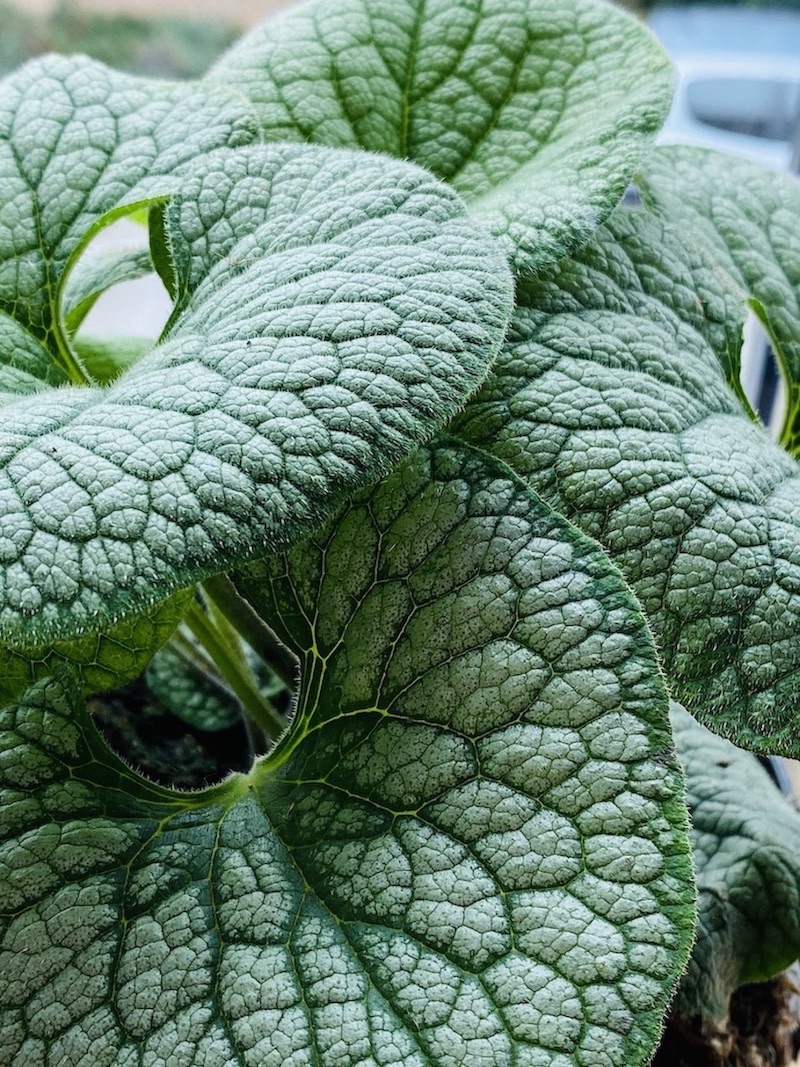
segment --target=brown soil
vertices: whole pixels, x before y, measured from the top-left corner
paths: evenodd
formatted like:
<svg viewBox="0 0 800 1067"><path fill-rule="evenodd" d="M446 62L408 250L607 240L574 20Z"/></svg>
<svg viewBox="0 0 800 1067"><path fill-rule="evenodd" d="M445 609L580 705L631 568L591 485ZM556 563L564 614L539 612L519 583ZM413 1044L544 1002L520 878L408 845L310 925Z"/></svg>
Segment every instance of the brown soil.
<svg viewBox="0 0 800 1067"><path fill-rule="evenodd" d="M800 1048L800 989L787 974L767 983L742 987L732 997L729 1025L725 1029L712 1031L702 1026L699 1019L689 1021L673 1018L669 1020L660 1048L651 1067L796 1067Z"/></svg>

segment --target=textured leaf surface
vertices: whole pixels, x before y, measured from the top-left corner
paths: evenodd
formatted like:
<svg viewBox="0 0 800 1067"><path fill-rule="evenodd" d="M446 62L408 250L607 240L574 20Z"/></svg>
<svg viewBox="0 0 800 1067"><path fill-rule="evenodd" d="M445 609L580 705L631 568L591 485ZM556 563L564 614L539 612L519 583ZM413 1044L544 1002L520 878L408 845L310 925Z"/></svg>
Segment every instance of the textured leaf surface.
<svg viewBox="0 0 800 1067"><path fill-rule="evenodd" d="M241 717L241 708L235 697L215 674L211 663L203 663L201 651L196 647L190 647L189 654L182 654L180 649L171 645L160 650L147 667L146 676L148 685L154 697L180 719L206 731L216 731L228 728Z"/></svg>
<svg viewBox="0 0 800 1067"><path fill-rule="evenodd" d="M505 252L522 273L544 266L583 243L618 201L651 136L665 120L672 77L664 54L645 29L617 8L592 0L318 0L271 19L244 37L211 69L211 79L243 89L254 103L267 138L363 147L412 159L451 183L467 200L474 215L502 240Z"/></svg>
<svg viewBox="0 0 800 1067"><path fill-rule="evenodd" d="M781 443L795 454L800 450L800 241L797 234L800 215L800 181L795 177L765 170L750 163L709 151L674 146L658 148L648 160L640 184L649 207L664 217L680 222L687 240L707 247L719 264L737 280L754 305L769 334L788 383L788 411ZM731 371L738 377L738 358Z"/></svg>
<svg viewBox="0 0 800 1067"><path fill-rule="evenodd" d="M55 383L66 376L55 360L66 344L60 319L60 287L66 280L66 267L93 224L122 206L169 193L175 185L174 173L196 156L219 147L246 144L256 139L256 128L242 100L221 87L168 83L122 74L86 58L49 56L29 63L0 82L0 313L9 315L27 333L44 344L52 358L41 368L37 360L29 362L18 346L7 346L0 331L0 363L16 365L19 359L30 373Z"/></svg>
<svg viewBox="0 0 800 1067"><path fill-rule="evenodd" d="M387 159L299 144L222 150L195 161L166 215L175 262L177 303L163 342L105 389L87 387L38 393L6 408L0 431L0 563L0 629L10 642L27 644L92 630L271 545L283 545L319 524L343 494L376 478L459 409L485 376L503 335L511 303L511 277L493 241L468 224L457 196L419 168Z"/></svg>
<svg viewBox="0 0 800 1067"><path fill-rule="evenodd" d="M800 814L782 795L756 758L706 730L678 706L674 706L673 723L679 757L685 768L692 827L691 834L699 890L697 939L687 971L681 982L677 1008L688 1019L698 1014L718 1024L727 1021L729 996L740 986L774 977L800 956Z"/></svg>
<svg viewBox="0 0 800 1067"><path fill-rule="evenodd" d="M152 656L167 640L184 615L192 593L181 591L162 603L151 606L137 615L121 620L109 628L84 634L70 640L57 640L48 645L19 648L0 646L0 701L6 703L22 695L38 679L50 675L65 663L78 679L83 693L88 694L104 692L119 687L139 676L151 660Z"/></svg>
<svg viewBox="0 0 800 1067"><path fill-rule="evenodd" d="M518 311L493 377L466 411L459 432L505 459L533 486L605 545L637 593L657 633L674 695L712 728L747 746L769 751L798 752L800 680L800 480L796 463L747 417L726 382L718 353L742 320L734 314L736 288L726 271L710 272L708 260L677 232L642 212L621 211L581 257L567 264L550 280L520 286Z"/></svg>
<svg viewBox="0 0 800 1067"><path fill-rule="evenodd" d="M183 795L147 786L104 751L84 715L55 683L4 712L3 912L0 946L1 1062L73 1067L89 1055L109 1067L157 1064L372 1067L483 1067L488 1064L633 1066L647 1061L672 986L686 958L694 919L684 809L652 643L631 596L601 551L529 495L504 467L464 448L440 448L411 462L348 511L335 532L249 573L245 589L275 608L275 628L303 659L298 718L281 745L250 772L204 794Z"/></svg>

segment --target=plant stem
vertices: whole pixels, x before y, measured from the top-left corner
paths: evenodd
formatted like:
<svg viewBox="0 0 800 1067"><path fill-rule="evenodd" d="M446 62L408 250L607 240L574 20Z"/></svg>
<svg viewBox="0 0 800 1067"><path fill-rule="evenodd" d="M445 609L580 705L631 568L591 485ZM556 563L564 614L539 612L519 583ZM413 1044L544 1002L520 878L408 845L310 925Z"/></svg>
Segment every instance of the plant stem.
<svg viewBox="0 0 800 1067"><path fill-rule="evenodd" d="M251 736L256 743L258 731L268 739L274 741L285 731L286 723L284 719L258 689L239 649L234 648L213 624L196 600L190 606L185 619L186 624L197 639L211 656L220 674L240 702L244 711L251 721Z"/></svg>
<svg viewBox="0 0 800 1067"><path fill-rule="evenodd" d="M205 598L217 608L225 619L253 650L281 679L291 689L296 685L298 662L292 653L281 643L273 632L244 598L239 594L231 580L224 573L204 581L201 588Z"/></svg>

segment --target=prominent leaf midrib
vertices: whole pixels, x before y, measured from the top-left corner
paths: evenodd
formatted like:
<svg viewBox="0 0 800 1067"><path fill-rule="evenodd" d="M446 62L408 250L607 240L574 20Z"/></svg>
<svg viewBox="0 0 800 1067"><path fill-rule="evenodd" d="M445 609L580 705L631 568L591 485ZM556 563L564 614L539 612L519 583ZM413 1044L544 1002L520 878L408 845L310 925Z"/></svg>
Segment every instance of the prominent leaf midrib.
<svg viewBox="0 0 800 1067"><path fill-rule="evenodd" d="M460 160L456 170L442 176L459 189L459 178L463 172L478 156L492 132L498 125L503 117L503 111L516 94L519 79L528 58L526 50L521 48L514 60L508 83L508 87L500 103L491 107L487 120L471 139L469 150ZM464 194L472 210L481 206L482 201L496 194L497 186L489 184L485 191L475 194ZM532 163L539 149L526 162L527 167ZM555 115L552 122L557 122L559 116ZM515 180L518 176L518 170L514 175ZM502 185L507 177L498 184ZM528 30L528 41L530 38L530 31ZM476 95L480 95L475 89Z"/></svg>
<svg viewBox="0 0 800 1067"><path fill-rule="evenodd" d="M397 540L396 566L401 584L418 545L428 564L420 583L438 588L448 640L441 644L426 623L418 630L421 642L432 636L438 661L465 645L481 644L496 682L511 678L514 692L502 695L491 748L482 741L485 720L468 714L452 737L448 723L427 721L438 695L432 690L400 716L372 707L359 717L341 708L317 658L307 653L302 690L325 685L309 717L325 716L325 703L343 713L327 734L317 731L285 761L259 760L248 775L156 810L154 826L134 803L133 825L118 838L129 871L104 889L111 909L94 939L113 931L121 891L128 934L116 982L119 1026L107 1040L112 1055L168 1055L174 1027L192 1011L215 1017L227 1011L228 1057L239 1064L253 1058L260 1039L275 1052L291 1035L284 1026L276 1038L260 1029L259 1007L273 1007L269 986L259 994L254 963L275 967L303 1038L296 1058L328 1060L343 1039L352 1059L388 1030L414 1062L449 1062L452 1041L465 1041L467 1061L545 1054L554 1042L561 1058L595 1026L615 1063L649 1049L683 949L689 916L672 912L686 895L677 784L665 749L664 696L645 626L624 585L598 549L532 497L504 466L453 442L419 454L393 480L357 497L348 534L378 525L385 537L376 549L374 530L351 542L339 521L336 549L325 535L326 558L309 543L253 566L247 588L266 617L277 603L291 625L278 634L308 644L307 614L335 638L352 620L352 606L319 583L349 572L348 590L395 573L376 566L379 549ZM540 631L555 657L570 641L570 619L536 625L536 583L552 579L578 612L586 589L599 605L586 634L594 649L611 640L607 696L589 694L574 723L569 689L540 706L517 685L539 660L525 655L515 668L489 649L495 636L507 629L507 614L491 611L499 570L528 595L523 615L534 628L520 634L521 650L538 648ZM625 871L604 871L606 863L629 856L623 842L607 854L593 762L610 770L609 794L629 809L641 793L647 811L619 816L653 859L632 878L645 884L630 932L586 886L587 871L617 883L612 902L628 882ZM609 976L594 938L577 948L590 958L574 960L551 939L541 945L526 933L536 905L576 912L582 925L616 928L619 955ZM550 1027L540 1032L518 1015L516 981L533 986L541 973L551 999L561 988L574 989L578 1025L566 1044ZM459 584L465 572L485 575L483 643L468 618L450 611L451 582ZM118 825L125 798L93 789L87 779L85 743L72 758L67 734L55 760L91 789L93 805ZM523 835L548 866L559 861L561 825L571 841L569 872L543 871L534 857L507 866L497 834ZM538 728L550 725L549 743L565 746L565 765L558 774L530 771L516 787L526 759L546 760ZM664 958L665 979L632 953L677 937L676 965ZM395 643L398 620L390 611L371 643L366 669L383 666L385 643ZM626 1008L625 988L641 968L656 987L645 996L646 1018ZM634 1036L626 1037L597 1001L609 980ZM144 1004L149 970L167 955L164 1002ZM626 710L636 743L602 741L603 715L624 731ZM403 777L429 743L433 743L427 782ZM104 1006L105 985L90 1004L67 1005L78 1034L90 1007ZM354 1006L348 1035L330 1017L345 1000ZM196 921L173 941L169 924L189 908ZM560 787L585 765L580 794L569 801ZM210 1034L200 1026L185 1038L197 1057ZM454 507L475 521L467 541L454 524ZM502 753L508 725L523 746L510 760ZM38 970L38 1003L47 1004L51 978ZM32 708L61 707L58 694L41 693ZM557 837L537 850L535 834L553 824ZM371 699L370 689L344 687L346 699ZM531 551L533 574L520 570L517 552ZM66 723L83 712L73 701L61 713ZM495 810L498 799L504 804L486 825L476 812ZM478 678L464 695L480 699ZM335 615L321 619L331 594ZM339 975L335 990L316 985ZM428 975L441 989L428 995ZM395 954L401 970L384 962Z"/></svg>
<svg viewBox="0 0 800 1067"><path fill-rule="evenodd" d="M212 874L219 854L221 833L224 820L231 813L229 808L218 821L215 830L215 841L210 851L209 866L209 874L207 879L209 907L214 921L216 948L216 966L212 969L215 976L209 995L218 1007L213 1017L221 1026L230 1047L237 1056L238 1062L242 1067L246 1067L246 1053L239 1050L228 1019L222 1008L222 998L220 993L221 961L226 944L218 918L219 908L215 887L216 881ZM301 909L302 901L299 901L295 913L294 923ZM289 952L293 967L295 958ZM249 796L255 796L255 791L251 791ZM265 821L269 822L264 811Z"/></svg>
<svg viewBox="0 0 800 1067"><path fill-rule="evenodd" d="M412 97L410 90L412 85L408 84L408 92L404 98L410 104L417 103L426 99L435 94L457 71L464 55L473 43L481 20L485 0L476 0L470 11L470 15L474 14L471 20L462 51L456 54L453 61L450 65L441 67L436 79L432 81L429 89ZM427 0L421 0L422 6Z"/></svg>
<svg viewBox="0 0 800 1067"><path fill-rule="evenodd" d="M420 41L424 19L426 0L418 0L409 38L409 45L406 57L406 64L402 83L398 85L402 110L399 134L398 154L408 158L414 158L413 153L410 149L409 135L411 116L411 93L416 68L417 50ZM379 43L379 35L373 33L372 37L376 44L376 50L380 51ZM367 14L371 22L371 12Z"/></svg>
<svg viewBox="0 0 800 1067"><path fill-rule="evenodd" d="M4 138L17 167L17 171L29 192L38 245L25 250L34 251L38 248L41 253L44 270L44 289L48 296L45 306L49 311L48 320L40 324L37 330L37 324L27 319L22 325L43 343L49 341L52 334L53 296L51 250L45 240L42 224L38 189L31 185L22 165L22 161L12 138ZM3 309L13 318L17 318L19 309L17 304L13 302L9 305L4 305Z"/></svg>
<svg viewBox="0 0 800 1067"><path fill-rule="evenodd" d="M317 39L328 55L330 64L330 80L339 109L340 115L344 117L349 125L353 140L357 145L360 140L356 123L350 112L347 101L347 97L342 88L337 55L328 45L323 35L318 32ZM319 11L315 10L313 16L315 24L321 7ZM294 118L294 110L288 107L289 114ZM308 140L317 141L313 133Z"/></svg>

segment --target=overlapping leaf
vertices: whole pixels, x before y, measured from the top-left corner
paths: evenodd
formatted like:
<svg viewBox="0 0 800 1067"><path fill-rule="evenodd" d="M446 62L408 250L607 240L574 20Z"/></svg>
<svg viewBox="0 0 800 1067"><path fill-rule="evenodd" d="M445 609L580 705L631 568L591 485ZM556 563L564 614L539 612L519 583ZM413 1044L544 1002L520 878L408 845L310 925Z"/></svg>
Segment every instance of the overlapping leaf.
<svg viewBox="0 0 800 1067"><path fill-rule="evenodd" d="M542 267L584 243L617 202L650 139L665 117L672 81L666 57L646 30L618 8L593 0L346 0L333 4L319 0L281 14L247 34L211 69L211 80L241 87L254 103L267 138L361 147L415 160L452 184L468 201L472 215L497 234L516 269L525 273Z"/></svg>
<svg viewBox="0 0 800 1067"><path fill-rule="evenodd" d="M134 203L170 193L175 187L175 172L198 155L220 147L254 142L258 131L243 99L225 88L162 82L123 74L83 57L50 56L31 62L0 82L0 309L50 350L52 357L64 356L65 340L59 316L60 287L66 280L65 268L90 231L103 217ZM30 372L55 383L65 377L53 359L43 375L36 364ZM13 364L21 353L3 343L0 362Z"/></svg>
<svg viewBox="0 0 800 1067"><path fill-rule="evenodd" d="M65 315L72 305L114 281L118 270L95 275L91 293L73 285L72 300L61 295L70 278L69 266L91 229L156 190L161 197L175 187L175 173L196 155L225 146L244 145L257 139L257 128L241 98L220 87L177 85L123 75L83 57L69 59L51 56L30 63L0 83L0 403L12 406L26 396L35 404L26 433L41 431L42 422L70 403L62 390L47 396L48 386L65 383L74 364ZM60 640L48 648L36 633L0 655L3 700L9 699L58 662L70 661L89 691L120 683L140 670L183 613L180 599L157 606L154 592L138 618L119 623L108 618L76 642ZM4 563L29 539L32 515L47 487L47 476L39 479L28 463L28 476L39 483L22 491L22 521L7 497L0 504ZM49 581L74 581L76 576L74 558L59 558ZM57 509L51 524L69 523L70 505L81 506L74 494ZM42 557L28 569L31 586L47 581ZM8 484L14 450L6 436L3 451L4 481ZM24 414L10 414L9 427L29 417Z"/></svg>
<svg viewBox="0 0 800 1067"><path fill-rule="evenodd" d="M788 410L782 437L783 446L796 454L800 449L800 241L797 234L800 215L800 183L795 177L768 171L749 163L708 151L675 146L660 148L649 158L640 180L643 193L650 209L684 228L685 240L710 249L716 261L738 281L766 327L788 384ZM738 358L730 370L738 378Z"/></svg>
<svg viewBox="0 0 800 1067"><path fill-rule="evenodd" d="M639 210L618 212L591 246L547 281L522 285L510 336L491 380L465 412L459 432L505 459L547 498L605 545L636 591L657 633L669 679L676 696L713 729L756 749L798 751L800 680L800 481L796 464L746 414L725 381L724 358L744 316L745 304L736 282L676 230Z"/></svg>
<svg viewBox="0 0 800 1067"><path fill-rule="evenodd" d="M672 719L679 756L685 768L692 827L691 835L699 894L697 939L687 971L681 982L676 1008L687 1020L699 1016L708 1024L719 1026L727 1021L730 995L743 984L765 981L777 975L800 955L800 818L796 810L779 792L755 757L712 734L676 705Z"/></svg>
<svg viewBox="0 0 800 1067"><path fill-rule="evenodd" d="M158 652L147 667L146 678L149 689L156 700L178 718L204 731L213 732L226 729L241 719L242 707L237 698L220 676L214 664L189 634L182 631L175 635L169 645ZM253 680L263 695L269 699L285 692L286 686L262 661L253 656L248 662L248 667L252 661Z"/></svg>
<svg viewBox="0 0 800 1067"><path fill-rule="evenodd" d="M71 335L78 328L101 294L112 286L123 282L137 280L155 271L147 248L122 247L105 249L92 255L85 255L76 262L68 276L63 295L63 307L67 329Z"/></svg>
<svg viewBox="0 0 800 1067"><path fill-rule="evenodd" d="M84 695L108 691L121 686L140 675L156 652L168 639L185 614L192 592L183 590L162 601L155 603L136 615L124 618L107 627L101 627L71 639L54 640L44 645L33 644L18 648L5 645L0 646L0 701L4 704L20 697L38 679L52 675L58 668L67 665L77 680Z"/></svg>
<svg viewBox="0 0 800 1067"><path fill-rule="evenodd" d="M378 157L299 145L223 149L196 160L166 214L174 262L176 306L164 341L105 389L88 387L39 393L6 407L0 433L0 564L0 631L13 644L32 644L95 629L270 546L286 544L319 523L345 492L373 480L457 411L485 376L504 333L511 302L511 277L492 240L468 225L457 196L419 168Z"/></svg>
<svg viewBox="0 0 800 1067"><path fill-rule="evenodd" d="M599 549L531 496L503 466L465 448L444 446L418 456L350 509L329 533L247 573L243 585L303 660L297 719L282 744L253 770L203 794L179 794L147 786L105 751L73 696L56 681L3 712L3 922L0 943L1 1062L75 1067L87 1057L111 1067L164 1063L362 1067L476 1067L490 1063L638 1065L646 1062L659 1032L661 1014L688 952L694 918L682 786L670 748L665 699L648 631L624 583Z"/></svg>

